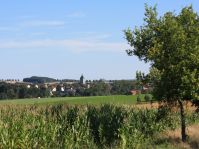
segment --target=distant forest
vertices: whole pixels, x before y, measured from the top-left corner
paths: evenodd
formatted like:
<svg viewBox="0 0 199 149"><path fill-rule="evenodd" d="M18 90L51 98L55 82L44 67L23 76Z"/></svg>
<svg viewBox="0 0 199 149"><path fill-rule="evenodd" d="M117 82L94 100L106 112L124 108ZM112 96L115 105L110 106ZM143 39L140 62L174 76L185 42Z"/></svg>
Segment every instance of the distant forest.
<svg viewBox="0 0 199 149"><path fill-rule="evenodd" d="M25 78L24 77L23 82L38 83L42 83L53 82L58 81L56 79L45 77L41 77L33 76L29 78Z"/></svg>

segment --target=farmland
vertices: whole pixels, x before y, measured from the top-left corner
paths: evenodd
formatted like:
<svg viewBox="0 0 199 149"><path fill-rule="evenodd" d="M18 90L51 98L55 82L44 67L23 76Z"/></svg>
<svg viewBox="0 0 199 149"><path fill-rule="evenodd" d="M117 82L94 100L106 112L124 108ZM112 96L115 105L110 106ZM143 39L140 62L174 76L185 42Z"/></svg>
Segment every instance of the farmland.
<svg viewBox="0 0 199 149"><path fill-rule="evenodd" d="M72 148L89 148L93 149L104 148L144 148L147 146L151 148L156 147L160 147L169 148L174 147L170 144L162 143L158 135L168 130L171 131L179 127L180 122L179 119L179 113L171 111L169 108L156 109L140 109L130 105L136 105L136 96L103 96L101 97L75 97L40 99L7 100L1 101L0 108L0 148ZM197 123L199 118L198 114L193 111L187 115L187 124ZM141 96L143 101L144 95Z"/></svg>
<svg viewBox="0 0 199 149"><path fill-rule="evenodd" d="M0 76L0 149L126 149L199 149L199 6L196 1L142 1L91 1L36 1L1 1L0 18L0 47L1 51Z"/></svg>
<svg viewBox="0 0 199 149"><path fill-rule="evenodd" d="M107 104L124 105L125 104L129 105L137 103L136 102L136 100L137 96L133 96L129 95L130 96L121 95L117 95L115 96L100 96L82 97L63 97L57 98L59 97L53 98L48 98L36 99L38 98L32 99L25 99L7 100L2 100L1 99L0 104L30 104L28 105L35 104L74 104L83 105L90 104L94 105ZM141 99L144 100L144 95L141 95Z"/></svg>

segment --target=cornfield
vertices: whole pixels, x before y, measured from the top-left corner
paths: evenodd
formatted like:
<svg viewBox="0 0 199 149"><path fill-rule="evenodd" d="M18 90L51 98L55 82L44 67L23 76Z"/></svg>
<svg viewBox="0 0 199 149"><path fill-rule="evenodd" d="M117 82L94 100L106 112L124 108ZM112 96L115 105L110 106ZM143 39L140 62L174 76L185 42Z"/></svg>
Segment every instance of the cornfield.
<svg viewBox="0 0 199 149"><path fill-rule="evenodd" d="M106 104L108 105L94 106L72 106L62 105L40 106L18 106L12 105L2 106L0 110L0 148L52 148L66 148L73 149L84 148L88 149L103 148L138 148L152 138L155 134L168 129L175 129L179 123L179 117L177 113L170 112L168 109L153 109L147 110L135 109L128 107L117 106ZM192 122L199 118L195 115L188 118Z"/></svg>

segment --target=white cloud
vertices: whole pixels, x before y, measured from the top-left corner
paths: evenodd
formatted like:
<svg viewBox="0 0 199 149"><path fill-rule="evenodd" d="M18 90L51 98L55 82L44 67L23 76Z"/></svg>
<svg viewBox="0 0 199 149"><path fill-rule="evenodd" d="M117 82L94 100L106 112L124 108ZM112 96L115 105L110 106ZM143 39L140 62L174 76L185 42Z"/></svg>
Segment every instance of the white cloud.
<svg viewBox="0 0 199 149"><path fill-rule="evenodd" d="M41 48L58 49L64 49L69 50L75 52L94 51L120 51L124 50L128 48L127 44L126 44L122 42L108 42L102 41L84 40L56 40L48 39L46 40L41 40L23 41L14 41L0 42L0 49L22 49Z"/></svg>
<svg viewBox="0 0 199 149"><path fill-rule="evenodd" d="M24 26L27 27L47 27L45 26L50 27L60 27L65 25L65 22L64 21L50 20L33 20L35 21L30 21L22 22L20 25L24 27Z"/></svg>

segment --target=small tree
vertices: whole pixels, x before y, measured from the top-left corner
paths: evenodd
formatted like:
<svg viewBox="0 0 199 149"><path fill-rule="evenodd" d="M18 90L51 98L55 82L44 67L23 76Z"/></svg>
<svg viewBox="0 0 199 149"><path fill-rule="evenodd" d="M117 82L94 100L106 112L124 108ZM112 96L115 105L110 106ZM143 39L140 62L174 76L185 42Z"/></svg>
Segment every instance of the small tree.
<svg viewBox="0 0 199 149"><path fill-rule="evenodd" d="M134 48L126 51L128 54L137 56L141 60L152 63L152 68L156 69L160 78L154 82L153 96L157 99L163 101L173 104L178 104L180 108L181 120L181 127L182 141L185 142L186 140L186 132L185 113L183 105L183 101L187 100L192 101L199 100L199 33L199 18L198 14L194 12L192 6L183 8L179 14L177 15L172 12L165 13L162 17L158 17L156 7L150 7L146 6L145 11L145 19L144 17L145 24L139 28L135 28L133 32L129 29L125 30L125 35L129 45Z"/></svg>
<svg viewBox="0 0 199 149"><path fill-rule="evenodd" d="M140 103L141 102L141 98L139 94L137 97L137 103Z"/></svg>
<svg viewBox="0 0 199 149"><path fill-rule="evenodd" d="M144 73L143 73L140 71L136 71L136 88L141 91L143 87L143 85Z"/></svg>

